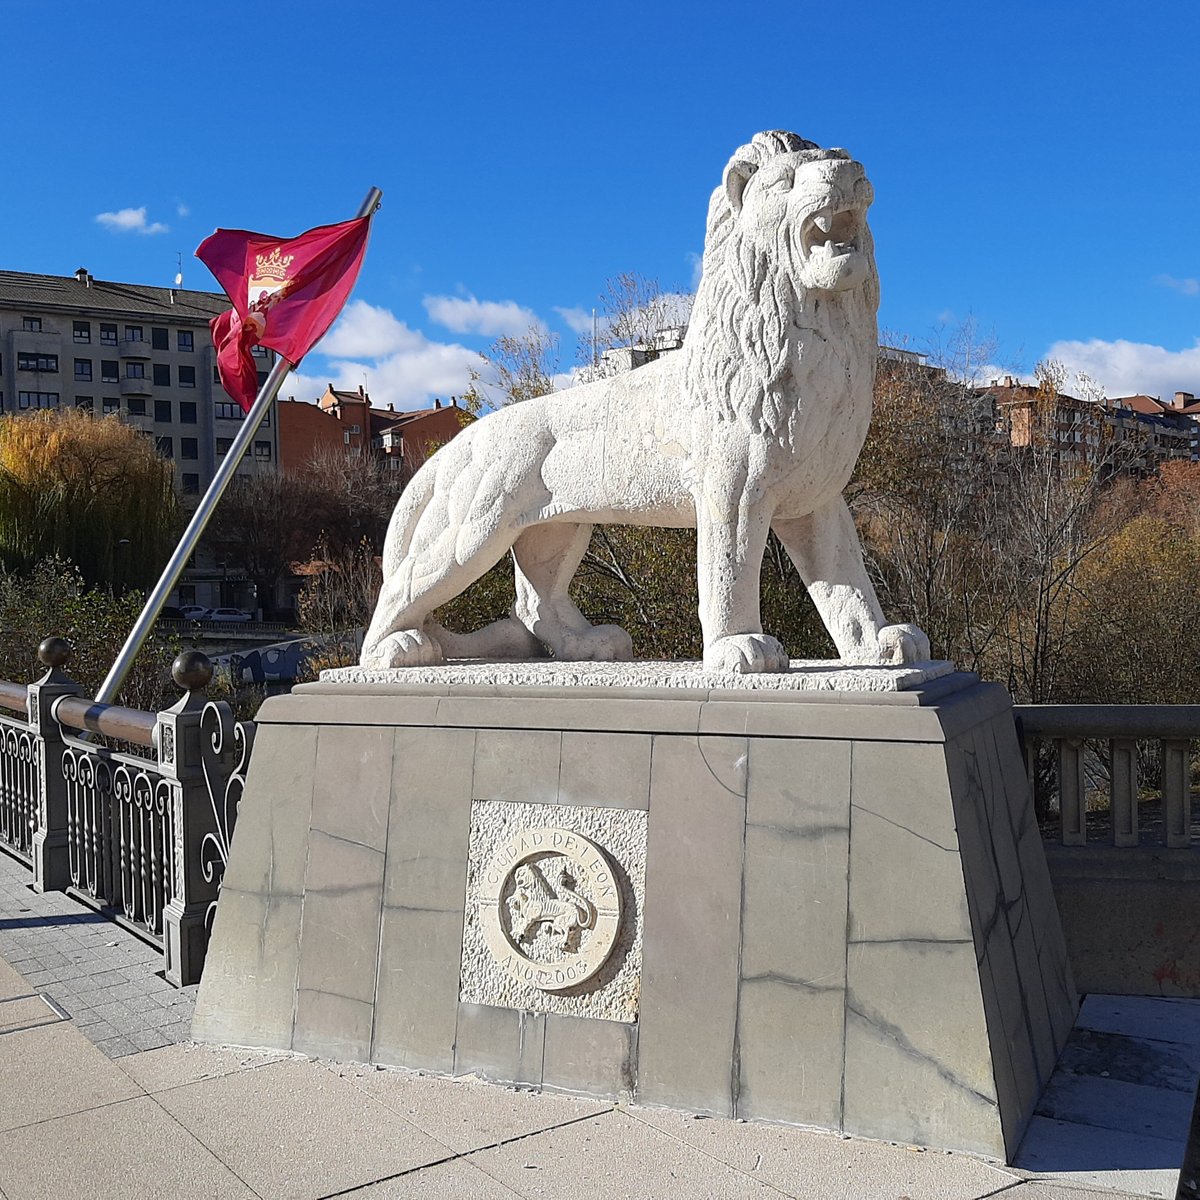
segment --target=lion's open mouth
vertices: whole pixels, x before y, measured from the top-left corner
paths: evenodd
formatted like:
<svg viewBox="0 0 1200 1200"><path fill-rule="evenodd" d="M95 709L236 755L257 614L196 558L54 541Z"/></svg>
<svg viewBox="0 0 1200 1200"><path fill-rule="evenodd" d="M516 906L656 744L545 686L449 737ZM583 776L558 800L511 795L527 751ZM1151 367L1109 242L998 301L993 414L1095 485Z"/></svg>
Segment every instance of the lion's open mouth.
<svg viewBox="0 0 1200 1200"><path fill-rule="evenodd" d="M847 255L859 251L863 217L863 209L855 207L849 207L838 210L830 208L819 211L806 220L801 233L801 249L806 258L814 257L830 259Z"/></svg>

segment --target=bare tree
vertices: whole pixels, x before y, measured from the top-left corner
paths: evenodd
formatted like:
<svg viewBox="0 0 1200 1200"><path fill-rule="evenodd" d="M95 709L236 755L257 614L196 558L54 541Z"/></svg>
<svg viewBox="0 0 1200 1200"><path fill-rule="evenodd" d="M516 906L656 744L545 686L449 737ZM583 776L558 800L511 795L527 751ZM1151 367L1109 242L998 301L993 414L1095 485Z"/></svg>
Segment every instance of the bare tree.
<svg viewBox="0 0 1200 1200"><path fill-rule="evenodd" d="M502 336L492 343L488 351L480 353L481 367L470 371L470 384L462 399L468 412L477 415L486 407L496 408L551 393L555 390L554 379L559 363L559 336L535 323L523 334Z"/></svg>
<svg viewBox="0 0 1200 1200"><path fill-rule="evenodd" d="M684 328L689 320L693 295L664 289L657 279L643 276L636 272L625 272L609 279L600 297L600 306L595 333L586 333L580 338L578 354L580 379L587 380L607 377L656 359L663 348L659 339L670 331Z"/></svg>

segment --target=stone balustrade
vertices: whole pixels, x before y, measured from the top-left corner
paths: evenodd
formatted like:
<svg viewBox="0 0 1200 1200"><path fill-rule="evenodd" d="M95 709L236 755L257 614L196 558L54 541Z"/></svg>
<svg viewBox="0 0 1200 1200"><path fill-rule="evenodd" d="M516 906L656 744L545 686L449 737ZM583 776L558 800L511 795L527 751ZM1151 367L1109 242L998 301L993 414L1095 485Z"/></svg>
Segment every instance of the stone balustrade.
<svg viewBox="0 0 1200 1200"><path fill-rule="evenodd" d="M205 701L204 691L212 677L212 664L197 650L178 655L171 676L184 693L177 703L159 714L91 702L65 671L71 648L62 638L47 638L38 650L46 674L27 687L0 680L0 707L20 716L0 715L0 847L30 867L37 891L63 890L121 922L163 949L166 979L182 987L199 981L253 740L253 725L237 723L227 703Z"/></svg>
<svg viewBox="0 0 1200 1200"><path fill-rule="evenodd" d="M1031 786L1038 787L1038 745L1050 741L1055 749L1056 805L1060 817L1059 838L1063 846L1083 846L1089 843L1089 796L1100 801L1091 824L1094 834L1106 829L1113 847L1135 847L1154 841L1169 849L1187 849L1199 844L1193 825L1191 798L1192 745L1200 736L1200 705L1021 705L1014 710L1024 745ZM1145 795L1151 802L1152 828L1143 829L1141 800ZM1098 793L1107 776L1107 809ZM1147 743L1154 748L1147 771ZM1147 774L1157 774L1158 779L1145 780Z"/></svg>

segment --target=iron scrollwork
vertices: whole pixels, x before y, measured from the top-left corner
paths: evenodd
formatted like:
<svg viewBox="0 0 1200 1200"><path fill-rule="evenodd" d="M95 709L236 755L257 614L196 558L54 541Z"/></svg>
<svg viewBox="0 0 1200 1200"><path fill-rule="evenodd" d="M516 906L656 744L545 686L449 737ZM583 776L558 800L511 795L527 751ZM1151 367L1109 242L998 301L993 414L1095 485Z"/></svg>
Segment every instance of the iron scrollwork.
<svg viewBox="0 0 1200 1200"><path fill-rule="evenodd" d="M211 701L206 704L201 717L201 757L204 777L215 820L215 828L201 839L200 856L205 881L215 886L215 893L206 911L205 924L210 934L225 870L228 864L231 843L245 786L246 777L255 731L254 723L235 721L229 705L219 701Z"/></svg>

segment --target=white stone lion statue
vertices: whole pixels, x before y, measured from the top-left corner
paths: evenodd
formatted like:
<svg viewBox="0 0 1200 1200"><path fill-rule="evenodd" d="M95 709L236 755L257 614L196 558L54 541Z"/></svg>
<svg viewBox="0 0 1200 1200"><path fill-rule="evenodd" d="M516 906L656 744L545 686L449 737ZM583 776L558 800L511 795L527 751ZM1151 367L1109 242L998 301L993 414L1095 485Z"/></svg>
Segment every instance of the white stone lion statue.
<svg viewBox="0 0 1200 1200"><path fill-rule="evenodd" d="M704 669L715 672L777 672L790 666L784 647L760 628L760 569L768 532L773 529L798 569L844 663L900 664L929 658L928 639L911 625L887 625L866 572L853 520L842 497L867 433L877 352L878 282L866 213L874 194L862 166L841 149L823 149L786 131L760 133L734 154L709 205L703 271L683 349L630 372L513 405L486 416L453 439L419 470L398 502L385 542L383 587L360 657L364 668L437 664L447 655L517 657L548 653L562 660L631 659L631 638L617 625L590 626L567 592L596 522L696 529ZM516 602L509 617L472 636L454 636L430 620L430 614L470 585L510 550L515 564Z"/></svg>

